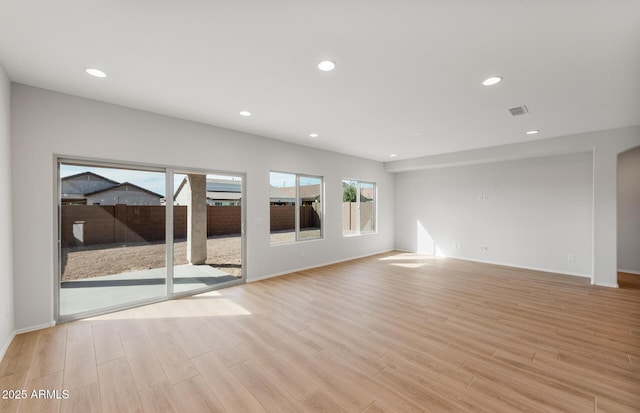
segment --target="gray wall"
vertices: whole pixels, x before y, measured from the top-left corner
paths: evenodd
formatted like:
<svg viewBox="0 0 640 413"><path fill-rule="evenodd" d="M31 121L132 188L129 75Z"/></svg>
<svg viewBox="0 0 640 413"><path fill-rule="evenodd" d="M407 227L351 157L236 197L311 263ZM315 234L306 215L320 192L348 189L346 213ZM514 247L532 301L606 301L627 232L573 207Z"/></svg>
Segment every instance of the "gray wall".
<svg viewBox="0 0 640 413"><path fill-rule="evenodd" d="M551 157L400 173L396 177L396 246L401 249L435 255L440 255L585 276L591 276L592 178L592 154L584 153Z"/></svg>
<svg viewBox="0 0 640 413"><path fill-rule="evenodd" d="M393 249L394 179L381 163L173 118L22 85L13 84L11 97L12 147L14 183L21 183L13 186L14 225L21 230L14 233L16 328L31 328L47 325L53 321L54 272L56 220L54 205L55 172L54 155L59 155L163 166L173 166L181 170L196 168L207 170L246 173L246 190L248 279L253 280L305 268ZM325 177L325 239L275 246L269 244L269 170L299 173ZM342 237L342 179L354 179L377 182L379 192L379 230L377 234L358 237ZM33 188L38 188L41 202L18 202L33 197Z"/></svg>
<svg viewBox="0 0 640 413"><path fill-rule="evenodd" d="M622 271L640 274L640 147L628 151L620 154L618 158L618 269Z"/></svg>
<svg viewBox="0 0 640 413"><path fill-rule="evenodd" d="M2 358L14 331L14 291L12 234L11 187L11 160L10 137L10 93L11 85L1 65L0 68L0 188L3 188L6 197L0 203L0 322L0 359Z"/></svg>

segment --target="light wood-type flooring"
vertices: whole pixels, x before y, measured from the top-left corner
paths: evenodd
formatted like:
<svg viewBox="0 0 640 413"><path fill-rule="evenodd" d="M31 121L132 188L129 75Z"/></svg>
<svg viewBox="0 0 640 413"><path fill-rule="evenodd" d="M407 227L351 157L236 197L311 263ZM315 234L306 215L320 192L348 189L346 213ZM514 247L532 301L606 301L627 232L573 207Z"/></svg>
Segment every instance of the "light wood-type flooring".
<svg viewBox="0 0 640 413"><path fill-rule="evenodd" d="M65 400L1 400L1 411L42 412L331 412L640 412L640 290L593 287L587 279L456 260L395 252L314 269L179 300L160 303L17 336L0 365L0 389L69 390L70 397Z"/></svg>

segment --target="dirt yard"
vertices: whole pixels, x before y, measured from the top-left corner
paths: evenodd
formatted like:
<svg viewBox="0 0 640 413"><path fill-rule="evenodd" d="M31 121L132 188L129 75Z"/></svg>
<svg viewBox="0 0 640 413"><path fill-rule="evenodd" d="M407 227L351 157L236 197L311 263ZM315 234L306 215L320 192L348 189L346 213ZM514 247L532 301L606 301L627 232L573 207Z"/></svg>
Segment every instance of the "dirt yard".
<svg viewBox="0 0 640 413"><path fill-rule="evenodd" d="M165 267L166 243L157 244L117 245L112 244L96 246L62 249L62 281L74 280L141 270ZM237 276L241 276L241 236L228 236L212 237L207 240L207 254L208 258L206 263L227 273ZM186 255L186 240L174 242L174 265L180 265L187 264Z"/></svg>
<svg viewBox="0 0 640 413"><path fill-rule="evenodd" d="M166 243L154 244L137 244L119 245L109 244L86 247L66 248L62 250L62 281L68 281L149 269L165 268ZM207 238L207 259L206 264L232 275L241 276L241 235L227 235ZM174 243L174 265L182 265L187 264L186 255L186 240L179 240ZM278 244L295 241L295 233L290 231L279 231L271 234L271 244ZM306 229L301 232L301 239L320 238L320 229Z"/></svg>

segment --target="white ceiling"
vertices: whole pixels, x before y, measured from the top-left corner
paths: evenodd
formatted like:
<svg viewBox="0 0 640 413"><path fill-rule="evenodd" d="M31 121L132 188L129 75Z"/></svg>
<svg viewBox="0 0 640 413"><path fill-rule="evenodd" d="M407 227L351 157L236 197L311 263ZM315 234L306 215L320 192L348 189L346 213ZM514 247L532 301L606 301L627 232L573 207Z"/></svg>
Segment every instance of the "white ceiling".
<svg viewBox="0 0 640 413"><path fill-rule="evenodd" d="M12 81L381 161L388 161L640 124L640 0L436 0L394 1L370 0L347 1L259 0L0 0L0 62ZM319 72L316 63L325 58L338 62L335 72ZM482 80L493 73L504 77L504 82L492 87L481 86ZM105 80L89 77L83 69L96 66L109 74ZM507 109L525 104L531 114L513 118ZM524 135L529 128L542 130L538 136ZM244 109L254 114L247 119L237 113ZM318 132L319 138L309 138L310 132Z"/></svg>

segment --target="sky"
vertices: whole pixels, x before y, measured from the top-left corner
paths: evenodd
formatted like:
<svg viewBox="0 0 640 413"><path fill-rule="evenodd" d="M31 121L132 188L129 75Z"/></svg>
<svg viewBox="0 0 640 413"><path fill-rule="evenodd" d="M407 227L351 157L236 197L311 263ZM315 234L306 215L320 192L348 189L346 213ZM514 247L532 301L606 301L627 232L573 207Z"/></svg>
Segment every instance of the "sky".
<svg viewBox="0 0 640 413"><path fill-rule="evenodd" d="M62 178L84 172L91 172L115 181L121 183L128 182L164 196L166 191L165 184L165 173L161 172L142 171L129 169L111 168L60 164L60 176ZM291 187L295 186L295 174L276 172L270 172L270 185L277 187ZM318 177L310 177L300 176L300 185L310 185L320 183ZM174 188L177 188L185 175L176 173L174 176ZM207 174L207 178L224 179L232 179L228 176Z"/></svg>
<svg viewBox="0 0 640 413"><path fill-rule="evenodd" d="M165 173L133 170L129 169L108 168L60 164L60 176L62 178L84 172L91 172L120 183L129 182L136 185L161 195L166 196ZM176 190L185 175L176 173L174 176L174 187ZM228 176L207 174L207 178L224 179L232 179ZM237 181L240 177L235 177Z"/></svg>
<svg viewBox="0 0 640 413"><path fill-rule="evenodd" d="M296 176L295 174L276 172L270 172L270 185L277 187L291 187L295 186L295 180ZM319 178L315 177L308 177L300 176L300 185L304 185L319 184Z"/></svg>

